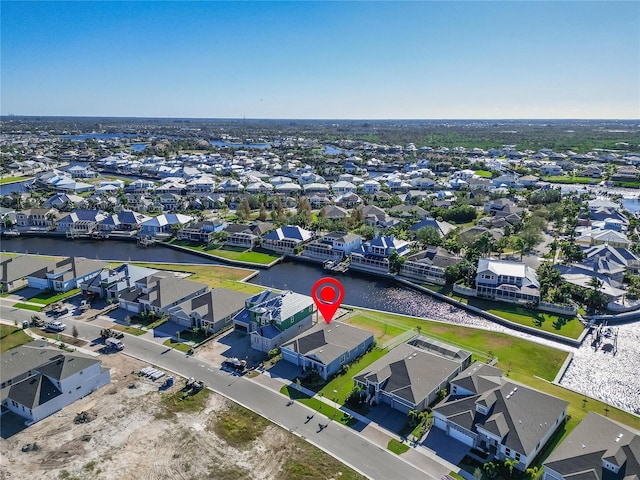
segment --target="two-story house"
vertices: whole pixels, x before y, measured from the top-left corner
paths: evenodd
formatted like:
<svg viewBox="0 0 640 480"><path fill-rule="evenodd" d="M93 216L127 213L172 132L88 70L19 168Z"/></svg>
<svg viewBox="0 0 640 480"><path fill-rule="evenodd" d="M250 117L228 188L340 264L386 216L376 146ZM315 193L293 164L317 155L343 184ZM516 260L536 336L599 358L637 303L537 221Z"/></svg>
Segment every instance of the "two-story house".
<svg viewBox="0 0 640 480"><path fill-rule="evenodd" d="M434 421L433 426L442 430L449 436L468 446L484 452L488 459L504 460L511 459L516 461L515 469L525 471L560 426L564 423L567 412L568 402L503 378L501 370L479 362L476 362L450 381L450 395L444 403L433 408Z"/></svg>
<svg viewBox="0 0 640 480"><path fill-rule="evenodd" d="M362 237L356 234L351 234L344 232L332 232L319 239L315 240L305 245L303 249L303 255L320 260L325 260L340 261L346 256L361 246L362 241Z"/></svg>
<svg viewBox="0 0 640 480"><path fill-rule="evenodd" d="M65 292L79 287L80 284L98 275L102 269L108 266L107 262L96 260L87 259L82 257L68 257L54 262L46 266L41 269L31 273L27 277L27 282L30 287L42 290L49 290Z"/></svg>
<svg viewBox="0 0 640 480"><path fill-rule="evenodd" d="M110 370L101 366L101 361L83 354L62 352L58 349L49 348L45 342L33 342L27 345L18 347L3 354L0 358L0 391L3 407L25 419L27 425L37 422L58 411L77 400L110 383Z"/></svg>
<svg viewBox="0 0 640 480"><path fill-rule="evenodd" d="M477 296L494 300L516 303L521 302L526 303L533 302L538 303L540 299L540 285L535 271L524 263L505 261L483 258L478 261L476 280L476 288Z"/></svg>
<svg viewBox="0 0 640 480"><path fill-rule="evenodd" d="M314 313L317 311L314 302L311 297L288 291L277 294L266 290L245 300L245 308L233 318L234 330L249 333L251 338L251 347L262 352L267 352L280 346L311 327Z"/></svg>
<svg viewBox="0 0 640 480"><path fill-rule="evenodd" d="M261 244L262 248L280 253L293 254L297 248L312 240L314 236L313 232L304 229L298 226L283 226L263 235Z"/></svg>
<svg viewBox="0 0 640 480"><path fill-rule="evenodd" d="M364 243L357 249L352 252L351 256L350 269L365 271L371 271L383 273L389 273L389 257L394 251L400 256L408 255L410 243L404 240L396 239L393 235L389 236L381 236L377 234L374 238Z"/></svg>

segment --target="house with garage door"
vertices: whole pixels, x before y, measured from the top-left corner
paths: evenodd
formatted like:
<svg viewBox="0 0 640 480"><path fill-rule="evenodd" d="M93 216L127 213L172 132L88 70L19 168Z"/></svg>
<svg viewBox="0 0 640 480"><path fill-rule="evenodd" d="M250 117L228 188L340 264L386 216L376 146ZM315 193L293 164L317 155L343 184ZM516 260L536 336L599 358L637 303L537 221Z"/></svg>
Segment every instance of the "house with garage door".
<svg viewBox="0 0 640 480"><path fill-rule="evenodd" d="M208 289L208 285L188 280L168 271L160 271L156 273L140 279L136 281L134 286L121 292L119 298L121 308L134 313L147 312L166 312L171 308L185 301L205 293Z"/></svg>
<svg viewBox="0 0 640 480"><path fill-rule="evenodd" d="M245 302L245 308L236 315L233 319L234 330L251 334L251 347L265 353L280 346L312 326L313 317L317 310L311 297L288 291L277 293L266 290L249 298Z"/></svg>
<svg viewBox="0 0 640 480"><path fill-rule="evenodd" d="M315 371L325 380L338 372L343 365L350 363L365 353L369 347L373 344L374 338L372 333L349 325L335 321L330 323L321 322L281 346L282 359L301 367L305 370Z"/></svg>
<svg viewBox="0 0 640 480"><path fill-rule="evenodd" d="M366 393L367 402L385 403L391 407L404 413L414 410L423 411L436 400L440 391L447 388L449 381L470 365L472 353L420 336L407 343L400 344L383 357L362 370L354 379L355 384L361 387Z"/></svg>
<svg viewBox="0 0 640 480"><path fill-rule="evenodd" d="M47 342L35 342L9 350L0 357L0 393L3 407L25 419L28 425L37 422L58 411L77 400L110 383L110 370L101 366L101 360L75 352L71 353L62 352L58 349L49 348Z"/></svg>
<svg viewBox="0 0 640 480"><path fill-rule="evenodd" d="M640 433L594 412L590 412L566 438L558 445L544 462L544 473L543 480L567 480L574 479L605 480L634 480L640 478Z"/></svg>
<svg viewBox="0 0 640 480"><path fill-rule="evenodd" d="M98 275L104 268L108 266L107 262L97 260L87 259L83 257L69 257L49 263L48 265L38 270L27 275L27 279L29 287L36 288L40 290L50 290L64 292L77 288L84 282Z"/></svg>
<svg viewBox="0 0 640 480"><path fill-rule="evenodd" d="M173 307L170 307L168 311L171 320L184 327L191 328L203 328L209 333L216 333L231 325L233 318L245 305L245 300L251 296L244 293L222 288L217 288L208 291L196 297L187 300Z"/></svg>
<svg viewBox="0 0 640 480"><path fill-rule="evenodd" d="M503 461L507 459L517 460L516 468L524 472L558 428L562 426L566 419L568 402L503 378L501 370L479 362L475 363L450 381L450 397L433 409L433 426L442 430L449 436L486 454L488 459Z"/></svg>

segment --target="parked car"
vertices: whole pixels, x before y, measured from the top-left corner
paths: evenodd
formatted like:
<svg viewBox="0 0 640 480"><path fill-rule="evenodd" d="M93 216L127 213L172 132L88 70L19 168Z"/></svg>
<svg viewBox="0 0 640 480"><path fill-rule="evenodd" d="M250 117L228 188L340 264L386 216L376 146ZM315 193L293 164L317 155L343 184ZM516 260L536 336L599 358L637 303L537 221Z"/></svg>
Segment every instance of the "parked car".
<svg viewBox="0 0 640 480"><path fill-rule="evenodd" d="M106 347L107 347L114 350L123 350L124 348L124 344L121 340L114 338L109 337L111 338L106 338L105 343Z"/></svg>
<svg viewBox="0 0 640 480"><path fill-rule="evenodd" d="M51 322L47 323L46 328L48 330L59 331L63 331L66 329L66 325L64 323L57 321L53 321L55 322Z"/></svg>
<svg viewBox="0 0 640 480"><path fill-rule="evenodd" d="M66 314L69 313L69 309L66 307L54 313L54 318L57 318Z"/></svg>

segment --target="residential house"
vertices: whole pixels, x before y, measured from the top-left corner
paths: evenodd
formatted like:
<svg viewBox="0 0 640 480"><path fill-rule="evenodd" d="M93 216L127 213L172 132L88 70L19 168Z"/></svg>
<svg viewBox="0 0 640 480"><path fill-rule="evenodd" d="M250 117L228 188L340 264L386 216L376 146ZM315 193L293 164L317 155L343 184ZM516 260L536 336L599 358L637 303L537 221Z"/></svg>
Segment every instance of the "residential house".
<svg viewBox="0 0 640 480"><path fill-rule="evenodd" d="M89 296L96 296L100 298L112 299L117 301L122 293L135 287L137 282L159 272L157 270L125 263L115 268L105 267L95 276L79 283L79 287L84 295Z"/></svg>
<svg viewBox="0 0 640 480"><path fill-rule="evenodd" d="M293 254L297 248L312 240L315 234L298 226L283 226L272 231L263 236L261 244L262 248L280 253L289 254Z"/></svg>
<svg viewBox="0 0 640 480"><path fill-rule="evenodd" d="M135 281L135 285L119 294L120 307L133 313L148 312L153 312L157 313L166 312L171 308L185 301L202 294L208 290L208 285L188 280L177 276L173 272L160 271Z"/></svg>
<svg viewBox="0 0 640 480"><path fill-rule="evenodd" d="M366 225L385 229L397 225L401 221L390 216L382 209L374 205L368 205L360 207L361 214L365 220Z"/></svg>
<svg viewBox="0 0 640 480"><path fill-rule="evenodd" d="M496 260L481 257L478 262L476 278L476 292L479 297L508 302L538 303L540 299L540 285L535 271L524 263Z"/></svg>
<svg viewBox="0 0 640 480"><path fill-rule="evenodd" d="M589 412L574 429L551 453L543 463L544 470L542 480L568 480L580 478L595 480L628 480L640 478L640 432L635 431L615 421L594 412Z"/></svg>
<svg viewBox="0 0 640 480"><path fill-rule="evenodd" d="M365 193L371 195L375 194L381 190L381 186L379 182L373 179L368 179L370 180L365 181L362 186Z"/></svg>
<svg viewBox="0 0 640 480"><path fill-rule="evenodd" d="M320 217L325 218L332 220L341 220L345 219L349 216L349 212L345 209L337 206L329 205L322 208L319 214Z"/></svg>
<svg viewBox="0 0 640 480"><path fill-rule="evenodd" d="M152 237L161 234L172 234L174 229L179 230L192 221L193 217L187 215L167 213L169 214L164 214L151 218L140 225L139 234L142 236L150 236Z"/></svg>
<svg viewBox="0 0 640 480"><path fill-rule="evenodd" d="M210 243L216 233L223 232L226 223L220 220L209 220L205 221L199 222L190 225L184 228L177 233L177 240L186 240L205 243Z"/></svg>
<svg viewBox="0 0 640 480"><path fill-rule="evenodd" d="M422 228L434 228L438 234L441 238L448 234L451 231L455 229L455 226L447 222L435 220L435 219L431 217L426 217L410 226L410 230L415 233Z"/></svg>
<svg viewBox="0 0 640 480"><path fill-rule="evenodd" d="M461 257L456 256L441 248L437 247L428 247L427 249L408 257L405 262L401 265L399 274L404 277L424 282L440 285L446 285L446 268L456 264L461 261Z"/></svg>
<svg viewBox="0 0 640 480"><path fill-rule="evenodd" d="M102 269L106 267L109 263L103 261L87 259L83 257L68 257L63 259L54 261L27 275L27 280L29 287L35 288L41 290L50 290L62 292L66 292L73 289L78 288L80 284L98 275Z"/></svg>
<svg viewBox="0 0 640 480"><path fill-rule="evenodd" d="M52 208L43 209L37 208L23 210L16 213L16 225L19 227L50 227L55 224L55 220L57 211Z"/></svg>
<svg viewBox="0 0 640 480"><path fill-rule="evenodd" d="M56 225L56 230L61 232L78 233L86 233L90 232L103 220L108 216L105 213L99 210L89 210L79 209L71 212L65 216L57 220Z"/></svg>
<svg viewBox="0 0 640 480"><path fill-rule="evenodd" d="M359 235L342 232L332 232L303 246L303 255L312 258L325 261L325 260L340 261L346 256L361 246L362 239Z"/></svg>
<svg viewBox="0 0 640 480"><path fill-rule="evenodd" d="M408 343L400 344L384 356L362 370L354 379L354 383L366 391L367 402L385 403L394 409L407 413L412 410L423 411L438 398L440 391L447 388L449 382L471 364L471 353L425 337L420 336Z"/></svg>
<svg viewBox="0 0 640 480"><path fill-rule="evenodd" d="M563 169L559 165L552 163L546 163L540 167L540 174L546 176L559 176L563 174Z"/></svg>
<svg viewBox="0 0 640 480"><path fill-rule="evenodd" d="M251 347L265 353L280 346L312 326L313 314L317 311L313 299L310 297L289 291L278 294L268 291L264 291L245 300L245 308L233 318L234 330L249 333L251 337Z"/></svg>
<svg viewBox="0 0 640 480"><path fill-rule="evenodd" d="M208 291L196 297L191 298L173 307L169 308L168 312L171 320L182 326L189 328L203 328L209 333L216 333L232 325L233 318L245 305L245 300L250 296L244 293L222 288L217 288Z"/></svg>
<svg viewBox="0 0 640 480"><path fill-rule="evenodd" d="M125 210L123 211L109 216L99 222L97 226L99 230L112 231L133 231L138 229L141 224L151 219L152 218L143 214L129 210Z"/></svg>
<svg viewBox="0 0 640 480"><path fill-rule="evenodd" d="M450 381L450 395L445 403L436 406L433 410L433 426L442 430L449 436L484 453L490 459L501 461L511 459L516 461L515 469L525 471L556 431L564 422L566 417L568 402L511 381L504 378L501 370L479 362L476 362Z"/></svg>
<svg viewBox="0 0 640 480"><path fill-rule="evenodd" d="M26 419L27 426L47 417L98 389L110 383L110 370L102 367L99 359L75 352L71 353L62 352L58 349L49 348L45 342L34 342L9 350L0 357L0 397L2 401L2 407Z"/></svg>
<svg viewBox="0 0 640 480"><path fill-rule="evenodd" d="M73 194L59 193L61 194L56 194L46 200L43 205L49 208L54 209L82 208L87 206L87 201L82 197Z"/></svg>
<svg viewBox="0 0 640 480"><path fill-rule="evenodd" d="M344 181L339 181L332 184L331 189L335 195L341 195L349 193L355 193L357 189L356 185L350 182Z"/></svg>
<svg viewBox="0 0 640 480"><path fill-rule="evenodd" d="M580 236L575 239L575 243L584 246L602 245L606 244L618 248L628 248L631 246L631 242L624 233L613 230L596 230L589 228L587 228L580 231Z"/></svg>
<svg viewBox="0 0 640 480"><path fill-rule="evenodd" d="M351 255L350 269L365 271L372 271L382 273L389 273L390 262L389 257L394 251L400 256L408 255L410 242L394 238L394 236L381 236L377 234L374 238L366 242L359 248L353 251Z"/></svg>
<svg viewBox="0 0 640 480"><path fill-rule="evenodd" d="M12 291L27 285L27 277L34 272L42 270L46 268L51 267L55 264L55 260L49 260L34 256L29 255L7 256L0 253L0 291L5 292Z"/></svg>
<svg viewBox="0 0 640 480"><path fill-rule="evenodd" d="M374 338L372 333L334 320L332 323L320 322L281 346L282 359L300 367L305 371L313 371L318 373L322 378L326 380L338 372L343 366L355 360L366 352L369 347L373 344Z"/></svg>

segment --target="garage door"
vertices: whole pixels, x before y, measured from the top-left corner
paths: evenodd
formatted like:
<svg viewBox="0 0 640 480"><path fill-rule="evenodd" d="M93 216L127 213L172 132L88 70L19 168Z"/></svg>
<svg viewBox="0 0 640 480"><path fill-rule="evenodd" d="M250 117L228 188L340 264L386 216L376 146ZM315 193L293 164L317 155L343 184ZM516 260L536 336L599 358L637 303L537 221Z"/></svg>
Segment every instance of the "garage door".
<svg viewBox="0 0 640 480"><path fill-rule="evenodd" d="M471 436L467 435L462 432L458 430L454 430L453 428L450 428L449 433L450 436L469 446L473 446L473 439Z"/></svg>
<svg viewBox="0 0 640 480"><path fill-rule="evenodd" d="M297 353L292 351L288 349L284 349L280 352L282 352L282 357L283 359L296 365L299 365L299 358Z"/></svg>

